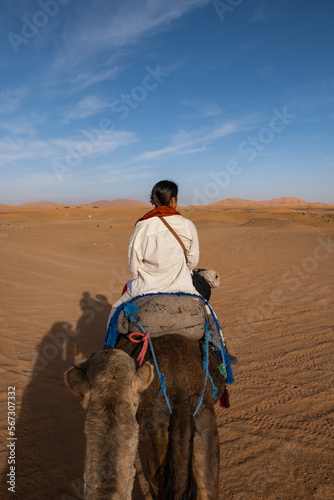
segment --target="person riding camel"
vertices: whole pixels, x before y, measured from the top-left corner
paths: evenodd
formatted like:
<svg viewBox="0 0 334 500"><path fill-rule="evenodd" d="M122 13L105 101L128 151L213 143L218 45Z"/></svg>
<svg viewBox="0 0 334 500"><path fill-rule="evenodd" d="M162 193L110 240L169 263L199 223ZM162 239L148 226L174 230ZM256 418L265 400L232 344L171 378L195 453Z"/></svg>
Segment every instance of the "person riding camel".
<svg viewBox="0 0 334 500"><path fill-rule="evenodd" d="M150 201L154 208L138 220L129 242L128 253L128 264L133 279L127 285L126 290L118 301L113 305L110 317L121 303L129 301L134 297L148 293L155 293L162 292L166 293L183 292L200 295L193 284L191 272L196 268L199 260L199 244L197 231L195 225L176 211L178 196L178 185L171 181L163 180L155 184L151 192ZM182 241L176 241L176 236ZM171 228L177 235L172 234Z"/></svg>
<svg viewBox="0 0 334 500"><path fill-rule="evenodd" d="M129 241L128 252L128 263L132 278L125 286L121 297L113 304L108 321L109 326L112 317L119 306L134 298L148 294L162 293L169 294L180 292L204 297L207 301L210 297L211 291L210 287L219 286L219 275L213 270L195 270L199 260L199 244L197 231L194 223L183 217L176 209L178 201L178 185L170 180L163 180L155 184L151 192L150 201L154 208L138 219ZM237 362L237 358L229 355L232 362Z"/></svg>

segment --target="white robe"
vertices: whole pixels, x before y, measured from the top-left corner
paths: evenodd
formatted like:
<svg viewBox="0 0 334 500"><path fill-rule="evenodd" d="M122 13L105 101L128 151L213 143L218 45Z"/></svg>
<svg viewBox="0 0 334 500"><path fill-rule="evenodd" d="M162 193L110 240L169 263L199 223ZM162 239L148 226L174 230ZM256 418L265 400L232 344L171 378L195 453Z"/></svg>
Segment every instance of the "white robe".
<svg viewBox="0 0 334 500"><path fill-rule="evenodd" d="M175 237L157 216L137 223L129 242L128 253L128 263L133 279L127 290L113 306L110 314L109 320L118 306L136 296L148 293L162 292L171 293L180 291L199 295L192 283L191 271L196 268L199 260L199 245L196 227L191 221L179 215L166 216L167 221L181 239L187 251L186 259L182 247Z"/></svg>

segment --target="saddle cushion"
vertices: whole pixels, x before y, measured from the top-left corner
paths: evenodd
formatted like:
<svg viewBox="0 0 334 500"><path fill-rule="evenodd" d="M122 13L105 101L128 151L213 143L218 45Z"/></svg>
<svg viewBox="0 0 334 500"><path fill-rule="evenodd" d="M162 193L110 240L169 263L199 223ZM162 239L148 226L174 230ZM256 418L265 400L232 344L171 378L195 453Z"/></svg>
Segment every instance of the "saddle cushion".
<svg viewBox="0 0 334 500"><path fill-rule="evenodd" d="M216 326L203 300L193 296L169 294L159 294L155 295L141 296L133 302L140 309L136 314L136 318L146 331L149 331L152 338L166 334L179 334L194 340L198 340L202 338L204 334L204 325L208 320L214 334ZM127 318L123 310L120 313L117 324L117 329L119 333L124 334L132 333L138 331L138 327Z"/></svg>

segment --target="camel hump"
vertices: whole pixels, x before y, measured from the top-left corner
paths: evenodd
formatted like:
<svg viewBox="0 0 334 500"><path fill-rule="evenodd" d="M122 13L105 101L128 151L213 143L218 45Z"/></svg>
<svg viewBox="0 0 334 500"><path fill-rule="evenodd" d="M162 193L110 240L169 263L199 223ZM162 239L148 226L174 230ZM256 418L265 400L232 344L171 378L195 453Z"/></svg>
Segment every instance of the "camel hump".
<svg viewBox="0 0 334 500"><path fill-rule="evenodd" d="M136 320L143 326L145 330L150 332L151 339L157 337L168 334L178 334L193 340L198 340L203 337L205 330L205 325L209 317L210 327L214 334L216 326L205 303L202 298L191 295L163 294L157 294L155 295L144 295L134 300L134 303L139 309L136 315ZM130 320L122 310L117 321L117 331L122 334L134 333L138 331L138 326Z"/></svg>

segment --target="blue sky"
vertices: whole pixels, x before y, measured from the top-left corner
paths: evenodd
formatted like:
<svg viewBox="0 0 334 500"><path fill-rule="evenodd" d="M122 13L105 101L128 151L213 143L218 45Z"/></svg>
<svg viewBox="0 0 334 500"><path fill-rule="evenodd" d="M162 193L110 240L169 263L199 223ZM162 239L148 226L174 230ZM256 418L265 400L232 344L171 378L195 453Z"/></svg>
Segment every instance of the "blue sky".
<svg viewBox="0 0 334 500"><path fill-rule="evenodd" d="M147 202L152 184L164 178L176 180L180 189L180 204L204 204L231 197L261 200L284 196L296 196L310 201L334 203L334 155L333 140L334 102L333 25L334 5L332 1L290 0L121 0L2 0L0 8L1 49L0 132L1 203L16 204L45 199L62 203L83 203L101 199L132 198Z"/></svg>

